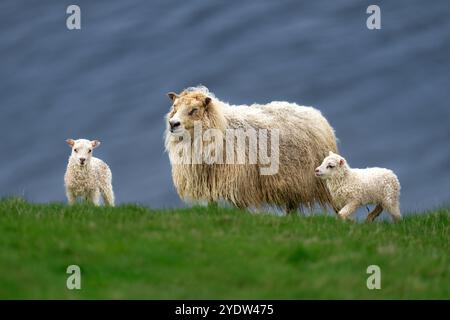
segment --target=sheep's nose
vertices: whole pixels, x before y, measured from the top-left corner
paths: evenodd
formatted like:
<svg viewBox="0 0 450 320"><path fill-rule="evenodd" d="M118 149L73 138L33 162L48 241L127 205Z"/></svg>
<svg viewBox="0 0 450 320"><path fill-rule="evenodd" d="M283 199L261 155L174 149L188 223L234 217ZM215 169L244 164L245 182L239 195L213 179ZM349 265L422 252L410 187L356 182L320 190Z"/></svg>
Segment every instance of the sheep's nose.
<svg viewBox="0 0 450 320"><path fill-rule="evenodd" d="M81 164L85 164L84 163L86 159L85 158L81 158L79 159Z"/></svg>
<svg viewBox="0 0 450 320"><path fill-rule="evenodd" d="M315 170L315 173L319 173L320 171L317 167Z"/></svg>
<svg viewBox="0 0 450 320"><path fill-rule="evenodd" d="M172 130L178 128L176 127L180 126L180 122L176 120L171 120L170 122L169 120L170 127Z"/></svg>

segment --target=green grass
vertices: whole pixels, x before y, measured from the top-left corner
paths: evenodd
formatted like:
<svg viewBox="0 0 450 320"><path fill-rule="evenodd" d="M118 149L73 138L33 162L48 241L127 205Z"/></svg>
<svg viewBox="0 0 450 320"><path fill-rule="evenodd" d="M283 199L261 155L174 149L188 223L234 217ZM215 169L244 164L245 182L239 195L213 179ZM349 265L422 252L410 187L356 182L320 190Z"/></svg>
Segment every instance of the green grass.
<svg viewBox="0 0 450 320"><path fill-rule="evenodd" d="M71 207L61 204L31 204L19 199L0 199L0 298L87 299L131 298L136 299L317 299L386 299L450 299L449 209L441 209L421 214L411 214L398 224L382 221L371 224L343 222L326 215L281 217L220 208L197 208L158 211L132 205L109 208L78 205ZM66 287L66 267L73 264L80 265L82 272L82 289L70 291ZM381 267L381 290L368 290L366 286L366 267L374 264Z"/></svg>

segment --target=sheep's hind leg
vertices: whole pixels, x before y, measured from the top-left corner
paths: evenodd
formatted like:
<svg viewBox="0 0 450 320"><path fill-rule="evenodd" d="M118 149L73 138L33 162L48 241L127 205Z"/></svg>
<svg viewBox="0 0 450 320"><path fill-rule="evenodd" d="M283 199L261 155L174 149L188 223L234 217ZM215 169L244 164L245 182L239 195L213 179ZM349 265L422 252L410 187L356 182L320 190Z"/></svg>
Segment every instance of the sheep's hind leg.
<svg viewBox="0 0 450 320"><path fill-rule="evenodd" d="M217 201L210 200L209 202L208 200L207 207L210 209L217 209L219 206Z"/></svg>
<svg viewBox="0 0 450 320"><path fill-rule="evenodd" d="M338 215L344 220L346 220L356 211L359 206L360 205L356 202L351 202L347 204L340 210Z"/></svg>
<svg viewBox="0 0 450 320"><path fill-rule="evenodd" d="M366 222L372 222L380 215L383 210L382 206L378 204L368 215L366 219Z"/></svg>

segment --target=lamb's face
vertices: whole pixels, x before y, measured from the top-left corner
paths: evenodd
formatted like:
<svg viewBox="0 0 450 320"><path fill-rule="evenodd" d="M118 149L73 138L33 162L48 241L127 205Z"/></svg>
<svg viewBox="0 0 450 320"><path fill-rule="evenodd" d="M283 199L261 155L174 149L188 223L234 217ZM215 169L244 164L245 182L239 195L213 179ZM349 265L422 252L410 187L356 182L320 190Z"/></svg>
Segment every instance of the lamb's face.
<svg viewBox="0 0 450 320"><path fill-rule="evenodd" d="M192 134L195 121L202 121L206 115L206 110L211 100L212 99L199 92L189 92L187 93L182 93L180 96L174 93L169 93L168 96L173 102L171 110L167 116L167 130L174 134L180 134L187 130Z"/></svg>
<svg viewBox="0 0 450 320"><path fill-rule="evenodd" d="M100 145L100 141L96 140L92 140L92 141L84 139L72 140L74 139L69 139L65 141L72 147L71 159L74 160L77 165L81 166L85 166L89 164L92 158L92 150Z"/></svg>
<svg viewBox="0 0 450 320"><path fill-rule="evenodd" d="M341 172L344 170L345 164L345 159L342 157L330 151L329 156L326 157L323 161L321 165L315 169L315 173L316 177L318 177L322 179L327 179Z"/></svg>

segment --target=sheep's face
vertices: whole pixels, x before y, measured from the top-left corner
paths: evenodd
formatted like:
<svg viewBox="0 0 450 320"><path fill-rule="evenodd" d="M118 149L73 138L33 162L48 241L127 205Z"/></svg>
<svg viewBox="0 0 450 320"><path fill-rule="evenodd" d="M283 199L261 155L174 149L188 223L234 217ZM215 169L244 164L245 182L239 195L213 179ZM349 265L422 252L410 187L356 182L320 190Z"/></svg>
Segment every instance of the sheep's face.
<svg viewBox="0 0 450 320"><path fill-rule="evenodd" d="M96 140L92 140L92 141L84 139L73 140L72 139L65 140L72 149L71 158L76 164L83 167L89 165L92 158L92 150L100 145L100 141Z"/></svg>
<svg viewBox="0 0 450 320"><path fill-rule="evenodd" d="M167 130L173 134L180 134L187 130L192 134L193 134L194 123L198 121L202 122L207 116L207 112L208 106L211 101L211 98L200 92L183 92L182 94L178 95L174 93L169 93L168 95L173 104L171 110L167 116Z"/></svg>
<svg viewBox="0 0 450 320"><path fill-rule="evenodd" d="M321 165L315 169L315 173L316 177L318 177L322 179L327 179L341 173L345 169L346 163L345 159L342 157L330 151L328 156L324 159Z"/></svg>

